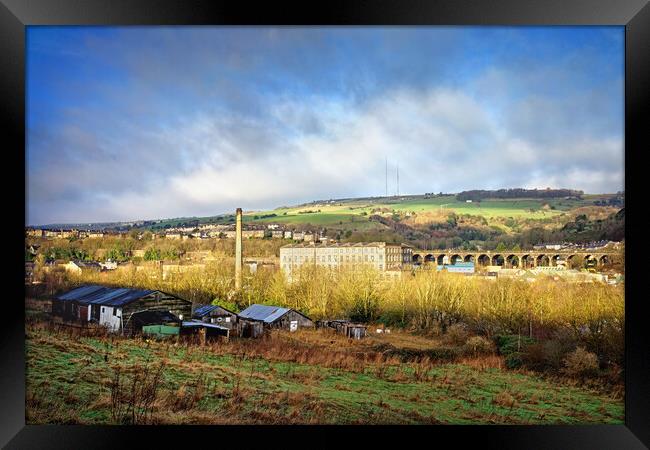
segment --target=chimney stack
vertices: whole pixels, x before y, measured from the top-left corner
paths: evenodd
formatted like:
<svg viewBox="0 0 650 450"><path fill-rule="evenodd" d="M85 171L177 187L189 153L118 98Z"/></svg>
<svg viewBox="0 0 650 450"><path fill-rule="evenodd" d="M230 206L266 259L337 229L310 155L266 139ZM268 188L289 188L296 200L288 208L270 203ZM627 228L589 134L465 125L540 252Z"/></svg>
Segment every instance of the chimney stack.
<svg viewBox="0 0 650 450"><path fill-rule="evenodd" d="M241 288L242 261L242 209L237 207L236 214L236 238L235 261L235 288L238 292Z"/></svg>

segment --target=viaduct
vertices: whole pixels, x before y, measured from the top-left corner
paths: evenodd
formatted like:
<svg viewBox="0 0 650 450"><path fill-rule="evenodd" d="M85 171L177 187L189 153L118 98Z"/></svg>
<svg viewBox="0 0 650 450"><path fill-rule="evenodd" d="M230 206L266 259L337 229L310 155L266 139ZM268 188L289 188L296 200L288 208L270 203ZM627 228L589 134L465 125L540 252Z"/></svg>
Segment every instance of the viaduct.
<svg viewBox="0 0 650 450"><path fill-rule="evenodd" d="M609 252L569 251L565 250L559 251L548 250L544 251L507 251L503 252L491 251L479 252L475 251L431 250L420 250L414 249L412 255L412 262L416 264L454 264L458 262L473 262L478 266L503 266L507 268L525 268L557 266L559 261L572 265L577 263L581 266L603 266L616 260L620 256L615 252Z"/></svg>

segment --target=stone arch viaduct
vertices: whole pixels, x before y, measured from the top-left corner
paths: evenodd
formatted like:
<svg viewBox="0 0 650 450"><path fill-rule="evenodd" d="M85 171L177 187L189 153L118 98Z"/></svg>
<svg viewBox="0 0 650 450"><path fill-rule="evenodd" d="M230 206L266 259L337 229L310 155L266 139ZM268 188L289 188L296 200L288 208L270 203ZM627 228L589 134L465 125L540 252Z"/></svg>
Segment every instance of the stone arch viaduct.
<svg viewBox="0 0 650 450"><path fill-rule="evenodd" d="M601 252L556 250L534 251L471 251L449 250L420 250L414 249L412 255L412 262L416 264L431 265L453 264L457 262L474 262L476 266L502 266L508 268L526 268L556 266L560 263L575 263L579 266L599 267L619 259L622 256L615 252Z"/></svg>

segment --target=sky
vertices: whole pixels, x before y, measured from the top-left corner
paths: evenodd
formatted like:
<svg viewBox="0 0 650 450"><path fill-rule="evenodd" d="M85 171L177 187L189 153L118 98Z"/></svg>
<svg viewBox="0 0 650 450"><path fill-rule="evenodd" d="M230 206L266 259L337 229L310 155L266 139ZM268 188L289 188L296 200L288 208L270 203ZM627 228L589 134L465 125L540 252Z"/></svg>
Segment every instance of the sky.
<svg viewBox="0 0 650 450"><path fill-rule="evenodd" d="M231 213L236 208L262 210L322 199L385 195L387 158L389 195L396 194L398 166L400 195L505 188L570 188L592 193L611 193L624 189L624 27L50 27L27 27L26 225L138 220Z"/></svg>

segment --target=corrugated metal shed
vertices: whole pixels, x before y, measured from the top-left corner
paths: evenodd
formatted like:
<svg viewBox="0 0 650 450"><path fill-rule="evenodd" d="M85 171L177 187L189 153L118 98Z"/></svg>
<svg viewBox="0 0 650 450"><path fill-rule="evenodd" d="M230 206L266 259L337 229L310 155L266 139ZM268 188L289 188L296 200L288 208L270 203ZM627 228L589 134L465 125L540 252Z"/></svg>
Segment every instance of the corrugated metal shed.
<svg viewBox="0 0 650 450"><path fill-rule="evenodd" d="M204 316L208 314L217 308L219 306L213 305L198 305L194 311L193 317L200 317Z"/></svg>
<svg viewBox="0 0 650 450"><path fill-rule="evenodd" d="M271 323L278 319L288 312L290 311L290 309L281 307L254 304L238 314L242 318L263 321L266 323Z"/></svg>
<svg viewBox="0 0 650 450"><path fill-rule="evenodd" d="M237 314L220 305L207 305L199 304L195 309L193 315L196 318L205 316L209 314L216 309L220 309L229 313L233 315L237 315Z"/></svg>
<svg viewBox="0 0 650 450"><path fill-rule="evenodd" d="M57 297L58 300L67 301L75 301L82 304L95 304L109 306L122 306L135 301L156 291L152 290L146 290L123 288L112 288L96 285L87 285L75 289Z"/></svg>

